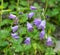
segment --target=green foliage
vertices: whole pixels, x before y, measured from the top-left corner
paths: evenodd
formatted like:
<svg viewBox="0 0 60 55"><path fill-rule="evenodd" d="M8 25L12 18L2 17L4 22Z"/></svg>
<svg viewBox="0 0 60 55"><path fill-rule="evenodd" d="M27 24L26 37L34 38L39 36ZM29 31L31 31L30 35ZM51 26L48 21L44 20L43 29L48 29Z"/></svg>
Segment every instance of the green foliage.
<svg viewBox="0 0 60 55"><path fill-rule="evenodd" d="M7 47L9 43L6 41L1 41L0 39L0 51L2 48L2 50L6 48Z"/></svg>
<svg viewBox="0 0 60 55"><path fill-rule="evenodd" d="M35 2L35 0L30 0L32 1L28 0L5 0L7 1L0 0L0 5L1 3L0 8L0 55L2 55L2 51L5 55L16 55L14 54L19 55L25 55L23 54L28 55L55 55L55 53L53 47L54 47L56 46L51 47L47 47L46 44L46 39L48 35L52 35L55 30L56 30L56 26L60 26L60 0L42 0ZM30 33L27 29L27 24L26 26L27 22L33 23L33 22L35 18L41 18L42 20L45 19L46 21L46 26L45 33L46 31L45 36L46 38L44 40L40 40L40 39L39 35L41 30L38 30L36 26L33 24L33 31L31 32ZM14 21L16 21L8 18L10 17L8 17L10 13L16 15L17 19L18 17L18 27L19 25L18 31L14 32L17 33L19 35L19 39L16 39L11 36L11 33L13 33L11 27L17 25L17 24L14 24ZM26 37L30 37L31 38L31 42L30 45L26 45L24 42ZM31 12L33 12L36 14L30 19L28 18L28 14ZM30 5L37 7L37 10L30 10ZM56 38L52 36L51 37L53 38L53 42L57 41L56 40ZM2 19L3 16L1 15L5 14L7 15L3 15L7 17L3 18ZM23 14L18 14L21 12L23 12ZM56 52L58 53L58 55L60 54L60 52ZM50 18L45 17L47 16Z"/></svg>
<svg viewBox="0 0 60 55"><path fill-rule="evenodd" d="M28 19L27 14L23 14L20 18L19 22L20 20L20 23L24 23L27 22Z"/></svg>
<svg viewBox="0 0 60 55"><path fill-rule="evenodd" d="M21 27L19 31L20 32L20 36L25 35L26 35L27 31L26 27Z"/></svg>
<svg viewBox="0 0 60 55"><path fill-rule="evenodd" d="M11 20L6 19L2 21L0 25L1 26L7 25L10 24L11 25L13 23L12 20Z"/></svg>
<svg viewBox="0 0 60 55"><path fill-rule="evenodd" d="M0 33L0 38L5 39L8 37L9 37L10 34L8 30L1 30Z"/></svg>
<svg viewBox="0 0 60 55"><path fill-rule="evenodd" d="M52 48L47 48L45 55L55 55L55 53Z"/></svg>

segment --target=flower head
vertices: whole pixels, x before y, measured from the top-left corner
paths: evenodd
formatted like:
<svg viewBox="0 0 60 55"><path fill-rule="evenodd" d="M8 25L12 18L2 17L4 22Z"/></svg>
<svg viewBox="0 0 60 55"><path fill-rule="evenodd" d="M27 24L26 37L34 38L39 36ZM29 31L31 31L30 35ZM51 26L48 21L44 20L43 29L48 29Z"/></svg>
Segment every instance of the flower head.
<svg viewBox="0 0 60 55"><path fill-rule="evenodd" d="M34 12L32 12L28 14L28 18L30 18L30 19L34 16Z"/></svg>
<svg viewBox="0 0 60 55"><path fill-rule="evenodd" d="M17 25L13 27L12 26L12 31L15 32L18 30L18 26Z"/></svg>
<svg viewBox="0 0 60 55"><path fill-rule="evenodd" d="M18 39L20 37L15 33L11 33L11 35L13 38Z"/></svg>
<svg viewBox="0 0 60 55"><path fill-rule="evenodd" d="M34 20L34 23L38 28L41 22L41 19L37 18Z"/></svg>
<svg viewBox="0 0 60 55"><path fill-rule="evenodd" d="M15 15L11 14L9 16L10 19L15 19L17 17Z"/></svg>
<svg viewBox="0 0 60 55"><path fill-rule="evenodd" d="M30 6L31 11L32 10L36 10L37 8L33 6Z"/></svg>
<svg viewBox="0 0 60 55"><path fill-rule="evenodd" d="M34 30L33 29L32 23L31 25L28 21L27 23L27 29L30 31Z"/></svg>
<svg viewBox="0 0 60 55"><path fill-rule="evenodd" d="M40 29L44 30L46 27L46 21L44 20L42 21L41 22L41 23L38 27L38 29Z"/></svg>
<svg viewBox="0 0 60 55"><path fill-rule="evenodd" d="M24 42L26 44L30 44L30 39L31 38L27 37Z"/></svg>
<svg viewBox="0 0 60 55"><path fill-rule="evenodd" d="M42 30L40 33L40 39L44 39L45 34L45 30Z"/></svg>
<svg viewBox="0 0 60 55"><path fill-rule="evenodd" d="M46 43L47 46L52 46L53 43L51 37L48 37Z"/></svg>

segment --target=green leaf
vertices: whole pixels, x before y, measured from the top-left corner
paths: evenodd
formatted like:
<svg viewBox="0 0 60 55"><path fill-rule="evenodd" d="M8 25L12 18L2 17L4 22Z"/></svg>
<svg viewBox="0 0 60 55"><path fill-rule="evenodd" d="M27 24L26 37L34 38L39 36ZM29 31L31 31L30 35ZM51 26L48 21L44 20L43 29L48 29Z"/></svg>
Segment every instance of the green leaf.
<svg viewBox="0 0 60 55"><path fill-rule="evenodd" d="M21 18L20 19L20 23L24 23L27 22L28 19L27 14L23 14Z"/></svg>
<svg viewBox="0 0 60 55"><path fill-rule="evenodd" d="M16 45L15 48L15 52L22 52L23 51L23 47L20 45Z"/></svg>
<svg viewBox="0 0 60 55"><path fill-rule="evenodd" d="M45 52L45 48L47 48L42 44L39 45L37 42L37 49L42 52Z"/></svg>
<svg viewBox="0 0 60 55"><path fill-rule="evenodd" d="M28 52L26 51L30 51L31 47L31 45L25 45L23 46L24 50L24 51Z"/></svg>
<svg viewBox="0 0 60 55"><path fill-rule="evenodd" d="M59 10L55 8L55 9L52 10L48 9L47 14L51 17L56 15L59 14Z"/></svg>
<svg viewBox="0 0 60 55"><path fill-rule="evenodd" d="M0 50L1 50L7 47L9 43L6 41L0 41Z"/></svg>
<svg viewBox="0 0 60 55"><path fill-rule="evenodd" d="M10 35L9 31L7 30L0 30L0 38L5 39Z"/></svg>
<svg viewBox="0 0 60 55"><path fill-rule="evenodd" d="M21 1L20 3L21 5L26 7L27 5L28 7L28 3L25 1Z"/></svg>
<svg viewBox="0 0 60 55"><path fill-rule="evenodd" d="M15 52L18 52L23 51L23 48L20 43L23 41L20 39L18 40L14 40L13 43L13 48L15 48Z"/></svg>
<svg viewBox="0 0 60 55"><path fill-rule="evenodd" d="M0 9L3 9L4 7L0 5Z"/></svg>
<svg viewBox="0 0 60 55"><path fill-rule="evenodd" d="M27 30L26 27L21 27L19 31L21 36L25 34L26 34Z"/></svg>
<svg viewBox="0 0 60 55"><path fill-rule="evenodd" d="M11 24L12 24L12 20L10 20L6 19L2 21L0 25L1 26L8 24L6 25Z"/></svg>
<svg viewBox="0 0 60 55"><path fill-rule="evenodd" d="M52 24L48 22L47 21L46 28L47 26L46 30L48 33L49 34L54 32L55 30L55 26Z"/></svg>
<svg viewBox="0 0 60 55"><path fill-rule="evenodd" d="M7 8L8 4L8 2L4 3L3 4L4 8Z"/></svg>
<svg viewBox="0 0 60 55"><path fill-rule="evenodd" d="M38 3L34 3L35 8L36 7L39 7Z"/></svg>
<svg viewBox="0 0 60 55"><path fill-rule="evenodd" d="M10 4L9 9L14 10L16 6L15 5L11 5Z"/></svg>
<svg viewBox="0 0 60 55"><path fill-rule="evenodd" d="M46 55L55 55L55 53L53 49L51 48L47 48L45 54Z"/></svg>
<svg viewBox="0 0 60 55"><path fill-rule="evenodd" d="M59 12L59 10L55 8L54 10L53 8L52 15L53 16L54 16L58 14Z"/></svg>
<svg viewBox="0 0 60 55"><path fill-rule="evenodd" d="M51 2L51 0L48 2L49 6L55 6L55 0L52 0Z"/></svg>
<svg viewBox="0 0 60 55"><path fill-rule="evenodd" d="M32 32L29 32L28 30L28 36L29 36L34 39L37 40L39 39L39 31L38 30L34 28Z"/></svg>

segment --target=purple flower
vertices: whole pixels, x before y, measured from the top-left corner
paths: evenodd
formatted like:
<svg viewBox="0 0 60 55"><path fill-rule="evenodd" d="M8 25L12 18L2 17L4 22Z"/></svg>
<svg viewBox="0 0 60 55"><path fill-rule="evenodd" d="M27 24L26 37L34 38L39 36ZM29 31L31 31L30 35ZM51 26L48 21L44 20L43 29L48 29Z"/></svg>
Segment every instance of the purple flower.
<svg viewBox="0 0 60 55"><path fill-rule="evenodd" d="M32 12L28 14L28 18L30 18L30 19L34 16L34 12Z"/></svg>
<svg viewBox="0 0 60 55"><path fill-rule="evenodd" d="M41 21L40 26L39 24L38 29L40 29L44 30L46 27L46 20L42 20L44 21Z"/></svg>
<svg viewBox="0 0 60 55"><path fill-rule="evenodd" d="M18 39L20 37L15 33L11 33L11 35L13 38Z"/></svg>
<svg viewBox="0 0 60 55"><path fill-rule="evenodd" d="M32 23L31 25L28 21L27 23L27 29L30 31L34 30L33 29Z"/></svg>
<svg viewBox="0 0 60 55"><path fill-rule="evenodd" d="M18 30L18 26L14 26L13 28L12 26L12 31L15 32Z"/></svg>
<svg viewBox="0 0 60 55"><path fill-rule="evenodd" d="M15 19L17 17L15 15L11 14L9 16L10 19Z"/></svg>
<svg viewBox="0 0 60 55"><path fill-rule="evenodd" d="M28 36L24 42L25 44L29 45L30 43L30 38Z"/></svg>
<svg viewBox="0 0 60 55"><path fill-rule="evenodd" d="M41 22L41 19L37 18L34 20L34 23L38 28Z"/></svg>
<svg viewBox="0 0 60 55"><path fill-rule="evenodd" d="M53 43L51 37L48 37L46 43L47 46L52 46Z"/></svg>
<svg viewBox="0 0 60 55"><path fill-rule="evenodd" d="M45 30L42 30L40 33L40 39L44 39L45 34Z"/></svg>
<svg viewBox="0 0 60 55"><path fill-rule="evenodd" d="M32 10L36 10L37 8L33 6L30 6L31 11Z"/></svg>

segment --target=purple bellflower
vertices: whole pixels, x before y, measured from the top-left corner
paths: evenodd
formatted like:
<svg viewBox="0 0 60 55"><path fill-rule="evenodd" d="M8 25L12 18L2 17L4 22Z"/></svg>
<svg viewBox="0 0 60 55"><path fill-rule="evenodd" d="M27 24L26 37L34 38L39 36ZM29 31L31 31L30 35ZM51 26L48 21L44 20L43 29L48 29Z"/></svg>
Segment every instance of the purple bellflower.
<svg viewBox="0 0 60 55"><path fill-rule="evenodd" d="M45 30L42 30L40 33L40 39L44 39L45 34Z"/></svg>
<svg viewBox="0 0 60 55"><path fill-rule="evenodd" d="M31 25L28 21L27 23L27 27L28 31L32 31L33 29L32 23Z"/></svg>
<svg viewBox="0 0 60 55"><path fill-rule="evenodd" d="M41 19L37 18L34 20L34 23L38 28L41 22Z"/></svg>
<svg viewBox="0 0 60 55"><path fill-rule="evenodd" d="M20 37L15 33L11 33L11 35L13 38L18 39Z"/></svg>
<svg viewBox="0 0 60 55"><path fill-rule="evenodd" d="M28 14L28 18L30 19L34 16L34 12L32 12Z"/></svg>
<svg viewBox="0 0 60 55"><path fill-rule="evenodd" d="M44 30L46 27L46 21L44 19L42 22L41 20L40 26L39 24L38 29L40 29Z"/></svg>
<svg viewBox="0 0 60 55"><path fill-rule="evenodd" d="M18 30L18 26L17 25L13 27L12 26L12 31L15 32Z"/></svg>
<svg viewBox="0 0 60 55"><path fill-rule="evenodd" d="M53 43L51 37L48 37L46 43L47 46L52 46Z"/></svg>
<svg viewBox="0 0 60 55"><path fill-rule="evenodd" d="M33 6L30 6L31 11L32 10L36 10L37 8Z"/></svg>
<svg viewBox="0 0 60 55"><path fill-rule="evenodd" d="M11 14L9 16L10 19L15 19L17 17L15 15Z"/></svg>
<svg viewBox="0 0 60 55"><path fill-rule="evenodd" d="M24 42L25 44L29 45L30 43L30 38L28 36Z"/></svg>

